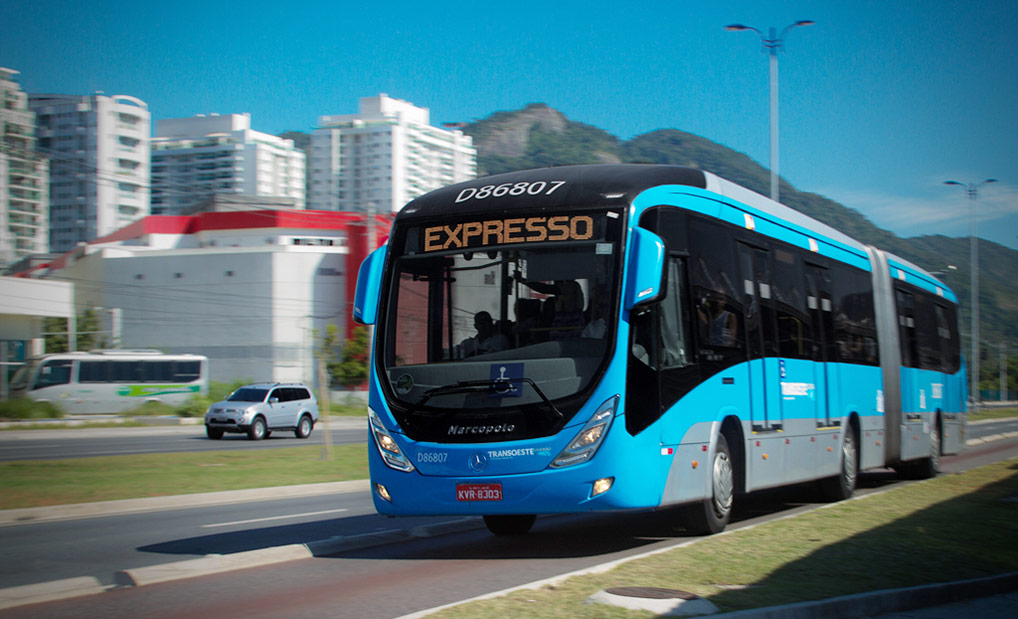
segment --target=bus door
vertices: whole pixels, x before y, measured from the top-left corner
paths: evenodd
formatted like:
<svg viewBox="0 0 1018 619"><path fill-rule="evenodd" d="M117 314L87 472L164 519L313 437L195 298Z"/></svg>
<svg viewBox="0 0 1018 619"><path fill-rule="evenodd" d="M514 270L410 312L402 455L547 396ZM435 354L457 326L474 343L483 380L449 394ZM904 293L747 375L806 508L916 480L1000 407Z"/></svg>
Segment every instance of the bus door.
<svg viewBox="0 0 1018 619"><path fill-rule="evenodd" d="M755 432L781 431L783 421L781 403L781 361L778 357L775 342L776 337L772 302L770 256L766 250L743 244L739 244L740 268L743 280L746 332L749 356L750 391L752 427Z"/></svg>
<svg viewBox="0 0 1018 619"><path fill-rule="evenodd" d="M831 427L833 423L831 416L835 385L833 375L829 364L835 361L834 352L834 340L833 309L829 274L825 268L806 263L805 270L807 289L807 306L811 321L814 326L813 352L812 357L815 363L816 391L816 427Z"/></svg>

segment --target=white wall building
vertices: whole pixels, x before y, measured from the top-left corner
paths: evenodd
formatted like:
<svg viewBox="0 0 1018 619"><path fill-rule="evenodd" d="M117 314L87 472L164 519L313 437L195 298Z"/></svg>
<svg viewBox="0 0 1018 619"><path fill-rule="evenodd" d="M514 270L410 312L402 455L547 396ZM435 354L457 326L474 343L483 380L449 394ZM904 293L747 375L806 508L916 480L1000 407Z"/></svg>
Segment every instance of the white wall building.
<svg viewBox="0 0 1018 619"><path fill-rule="evenodd" d="M111 317L120 323L104 327L120 335L117 344L125 348L155 348L166 352L203 354L210 358L211 380L304 381L317 384L313 351L313 332L324 334L329 323L337 324L343 334L349 328L353 287L361 260L366 254L364 217L356 214L299 210L251 210L236 212L205 212L190 216L150 216L110 236L71 251L52 264L48 277L75 281L77 311L96 308L102 316Z"/></svg>
<svg viewBox="0 0 1018 619"><path fill-rule="evenodd" d="M155 135L151 140L152 176L152 213L169 215L184 214L203 200L216 193L232 193L255 197L284 197L293 199L298 209L305 208L305 154L290 140L251 130L249 114L213 115L185 118L157 120Z"/></svg>
<svg viewBox="0 0 1018 619"><path fill-rule="evenodd" d="M65 252L79 244L111 233L149 214L149 154L150 114L145 103L137 98L121 95L111 97L100 94L84 96L30 93L28 103L36 115L38 149L50 158L50 252Z"/></svg>
<svg viewBox="0 0 1018 619"><path fill-rule="evenodd" d="M27 95L16 81L18 71L0 67L0 268L9 265L28 255L48 252L49 243L49 181L48 160L35 151L35 116L29 109Z"/></svg>
<svg viewBox="0 0 1018 619"><path fill-rule="evenodd" d="M414 198L442 186L471 179L476 175L476 153L470 137L458 130L451 131L430 126L430 110L383 95L359 99L359 114L320 117L320 126L311 134L311 168L308 200L311 209L387 213L397 211Z"/></svg>

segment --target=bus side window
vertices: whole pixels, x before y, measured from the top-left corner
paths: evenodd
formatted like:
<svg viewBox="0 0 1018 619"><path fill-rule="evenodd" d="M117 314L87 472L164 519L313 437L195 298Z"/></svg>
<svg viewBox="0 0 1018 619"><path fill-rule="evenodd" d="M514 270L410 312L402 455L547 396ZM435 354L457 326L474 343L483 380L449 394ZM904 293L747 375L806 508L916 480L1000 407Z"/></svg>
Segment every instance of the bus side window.
<svg viewBox="0 0 1018 619"><path fill-rule="evenodd" d="M70 360L54 360L46 363L41 369L37 380L34 389L66 384L70 383L71 366L73 362Z"/></svg>

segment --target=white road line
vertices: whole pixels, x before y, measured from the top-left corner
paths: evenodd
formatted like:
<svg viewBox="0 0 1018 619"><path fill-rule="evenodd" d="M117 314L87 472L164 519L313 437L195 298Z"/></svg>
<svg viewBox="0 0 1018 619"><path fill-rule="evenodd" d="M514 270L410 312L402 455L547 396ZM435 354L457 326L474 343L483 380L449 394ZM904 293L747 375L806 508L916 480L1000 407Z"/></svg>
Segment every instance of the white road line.
<svg viewBox="0 0 1018 619"><path fill-rule="evenodd" d="M269 521L305 517L344 512L349 511L347 508L338 509L288 515L229 522L201 525L201 528L211 528L247 524Z"/></svg>

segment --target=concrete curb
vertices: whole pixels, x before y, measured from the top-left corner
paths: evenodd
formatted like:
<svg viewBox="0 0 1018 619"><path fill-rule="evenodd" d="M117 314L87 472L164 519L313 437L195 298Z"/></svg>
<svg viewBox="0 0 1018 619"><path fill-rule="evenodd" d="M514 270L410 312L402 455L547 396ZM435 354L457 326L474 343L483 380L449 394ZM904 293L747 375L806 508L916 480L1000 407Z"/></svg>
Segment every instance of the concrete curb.
<svg viewBox="0 0 1018 619"><path fill-rule="evenodd" d="M202 576L308 558L313 556L307 545L303 544L288 545L221 555L210 555L200 558L164 564L118 571L115 575L115 583L122 586L141 586Z"/></svg>
<svg viewBox="0 0 1018 619"><path fill-rule="evenodd" d="M7 609L25 605L102 593L106 590L95 577L79 577L43 583L0 589L0 609Z"/></svg>
<svg viewBox="0 0 1018 619"><path fill-rule="evenodd" d="M351 536L340 536L312 542L260 549L222 555L213 555L163 564L117 571L114 577L115 587L137 587L186 579L310 558L381 545L478 529L484 526L481 518L464 518L458 520L419 527L409 530L394 530ZM101 593L107 590L93 577L80 577L0 590L0 609Z"/></svg>
<svg viewBox="0 0 1018 619"><path fill-rule="evenodd" d="M1011 572L1002 575L966 580L844 596L829 599L727 613L713 616L717 619L829 619L869 617L886 613L925 608L1012 592L1018 590L1018 572Z"/></svg>

